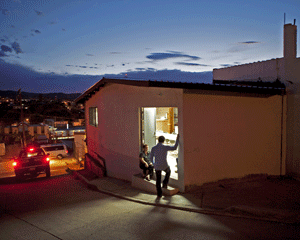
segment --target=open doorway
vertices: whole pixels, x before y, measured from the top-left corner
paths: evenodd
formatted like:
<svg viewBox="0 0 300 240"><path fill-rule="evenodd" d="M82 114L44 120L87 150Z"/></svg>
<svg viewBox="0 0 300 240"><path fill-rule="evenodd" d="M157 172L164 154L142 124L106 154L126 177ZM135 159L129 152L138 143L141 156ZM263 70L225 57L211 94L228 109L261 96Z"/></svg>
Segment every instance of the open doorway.
<svg viewBox="0 0 300 240"><path fill-rule="evenodd" d="M178 107L171 107L145 108L140 108L140 118L141 122L140 126L140 140L141 138L140 146L146 143L149 147L149 151L151 151L152 147L156 145L158 141L158 136L164 136L165 140L164 145L174 145L175 143L178 132ZM177 150L171 151L168 152L167 160L169 165L171 169L171 174L170 178L178 180L178 170L177 166L178 152L178 147Z"/></svg>

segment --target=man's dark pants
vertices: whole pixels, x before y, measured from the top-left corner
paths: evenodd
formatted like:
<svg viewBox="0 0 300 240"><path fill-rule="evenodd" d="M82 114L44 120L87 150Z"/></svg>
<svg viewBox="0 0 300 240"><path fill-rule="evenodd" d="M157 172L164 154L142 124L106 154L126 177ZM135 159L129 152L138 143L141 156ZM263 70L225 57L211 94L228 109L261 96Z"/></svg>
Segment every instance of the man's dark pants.
<svg viewBox="0 0 300 240"><path fill-rule="evenodd" d="M156 174L156 182L157 196L162 196L161 179L161 170L155 170ZM163 181L163 185L167 185L169 181L171 170L170 172L170 167L169 167L163 171L166 172L166 173L165 177Z"/></svg>

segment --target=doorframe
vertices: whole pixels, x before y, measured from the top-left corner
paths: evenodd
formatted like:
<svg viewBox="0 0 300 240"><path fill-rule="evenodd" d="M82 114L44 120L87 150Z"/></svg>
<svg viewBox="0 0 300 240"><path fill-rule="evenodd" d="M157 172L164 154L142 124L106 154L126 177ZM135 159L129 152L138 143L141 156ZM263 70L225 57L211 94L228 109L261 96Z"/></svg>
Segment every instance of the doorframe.
<svg viewBox="0 0 300 240"><path fill-rule="evenodd" d="M144 132L144 109L147 108L156 108L154 109L161 108L177 108L177 117L178 133L176 134L179 134L179 107L175 106L157 106L153 107L153 106L151 107L139 107L138 111L139 119L139 148L141 152L142 150L142 145L143 147L145 137L144 136L145 133ZM171 178L170 179L170 184L174 185L180 188L182 192L182 187L179 186L179 185L181 181L179 181L179 166L180 156L182 156L183 155L179 153L181 152L183 148L180 148L180 146L178 146L178 155L177 174L177 179ZM173 111L173 114L175 114L175 111ZM174 132L175 130L175 125L174 127ZM174 119L175 121L175 117L174 115ZM156 128L157 130L157 125Z"/></svg>

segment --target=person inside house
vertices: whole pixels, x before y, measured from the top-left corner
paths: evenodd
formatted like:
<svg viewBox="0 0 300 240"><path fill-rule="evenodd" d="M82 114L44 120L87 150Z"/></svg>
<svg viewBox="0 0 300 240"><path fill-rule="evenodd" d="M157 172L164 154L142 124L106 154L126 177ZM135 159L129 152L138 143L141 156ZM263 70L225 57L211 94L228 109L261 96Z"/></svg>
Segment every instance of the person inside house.
<svg viewBox="0 0 300 240"><path fill-rule="evenodd" d="M149 158L150 154L148 150L149 150L149 148L147 144L144 144L142 148L142 151L139 156L140 163L139 165L140 167L143 171L143 178L144 178L149 181L153 174L153 165Z"/></svg>
<svg viewBox="0 0 300 240"><path fill-rule="evenodd" d="M171 171L167 161L167 155L168 151L176 150L178 146L179 140L179 135L178 133L175 144L174 146L169 146L163 145L165 138L164 136L160 136L158 139L158 144L151 149L150 157L150 161L154 163L154 167L156 174L156 181L157 197L162 197L161 178L161 171L167 172L163 181L163 188L167 188L167 187L169 180Z"/></svg>

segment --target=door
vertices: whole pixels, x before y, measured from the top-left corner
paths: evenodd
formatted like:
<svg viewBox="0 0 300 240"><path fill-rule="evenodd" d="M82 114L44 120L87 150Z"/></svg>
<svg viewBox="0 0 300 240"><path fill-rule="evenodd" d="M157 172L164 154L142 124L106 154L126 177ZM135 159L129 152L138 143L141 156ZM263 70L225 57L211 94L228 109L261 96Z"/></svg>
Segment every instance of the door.
<svg viewBox="0 0 300 240"><path fill-rule="evenodd" d="M152 147L156 145L156 108L144 108L144 143L148 145L150 151L152 148Z"/></svg>

